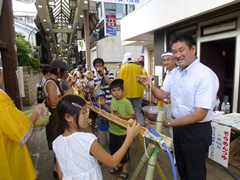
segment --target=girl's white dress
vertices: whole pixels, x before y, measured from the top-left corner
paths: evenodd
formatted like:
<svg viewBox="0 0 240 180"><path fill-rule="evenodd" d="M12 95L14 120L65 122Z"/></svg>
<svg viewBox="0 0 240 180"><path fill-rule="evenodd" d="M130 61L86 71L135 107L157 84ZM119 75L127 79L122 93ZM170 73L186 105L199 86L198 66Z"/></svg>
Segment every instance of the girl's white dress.
<svg viewBox="0 0 240 180"><path fill-rule="evenodd" d="M96 158L90 154L90 149L92 144L97 138L96 136L90 133L78 132L77 132L67 136L63 136L61 135L53 141L53 149L60 166L60 168L63 174L63 180L102 180L102 172L100 167Z"/></svg>

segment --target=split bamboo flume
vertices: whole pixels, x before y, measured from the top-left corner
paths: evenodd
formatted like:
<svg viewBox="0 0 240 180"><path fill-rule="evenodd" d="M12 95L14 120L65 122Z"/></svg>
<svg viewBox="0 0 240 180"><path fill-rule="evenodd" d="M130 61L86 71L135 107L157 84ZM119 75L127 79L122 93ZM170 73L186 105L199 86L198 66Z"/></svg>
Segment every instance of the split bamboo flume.
<svg viewBox="0 0 240 180"><path fill-rule="evenodd" d="M87 104L89 108L101 116L121 126L125 128L127 128L128 124L128 121L127 121L116 116L107 112L96 107L88 103L89 104ZM160 133L159 133L160 135L160 139L163 139L164 143L165 142L168 147L170 147L172 143L172 139L171 138L164 135ZM148 129L142 126L141 127L140 131L141 135L144 135L147 130ZM153 143L154 139L150 137L148 137L144 136L148 139ZM162 149L165 149L161 146L160 142L156 141L157 145L158 143L159 145Z"/></svg>

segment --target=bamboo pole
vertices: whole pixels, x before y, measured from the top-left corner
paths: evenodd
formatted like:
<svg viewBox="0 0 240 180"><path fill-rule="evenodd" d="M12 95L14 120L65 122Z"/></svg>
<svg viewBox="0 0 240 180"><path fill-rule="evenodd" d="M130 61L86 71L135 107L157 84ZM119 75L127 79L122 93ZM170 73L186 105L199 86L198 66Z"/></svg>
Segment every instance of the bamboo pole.
<svg viewBox="0 0 240 180"><path fill-rule="evenodd" d="M157 172L160 178L161 177L162 179L166 179L166 178L158 162L156 160L156 164L155 167ZM142 146L143 148L144 146L144 142L141 134L138 134L137 138ZM152 154L148 154L149 156Z"/></svg>
<svg viewBox="0 0 240 180"><path fill-rule="evenodd" d="M166 179L166 178L158 162L157 161L155 167L157 172L160 178L161 177L162 179ZM143 148L144 146L144 142L141 134L138 134L137 138L142 146ZM148 153L149 157L151 154Z"/></svg>
<svg viewBox="0 0 240 180"><path fill-rule="evenodd" d="M137 137L138 140L142 146L143 148L144 146L144 142L141 134L138 134Z"/></svg>
<svg viewBox="0 0 240 180"><path fill-rule="evenodd" d="M148 166L146 175L145 180L151 180L153 179L154 171L155 171L155 167L157 167L157 171L161 179L166 179L166 178L160 167L157 162L157 156L159 152L159 150L157 146L154 151L154 152L150 158L148 162ZM163 111L159 111L156 122L155 129L156 132L161 132L162 127L162 123L164 119L164 113Z"/></svg>
<svg viewBox="0 0 240 180"><path fill-rule="evenodd" d="M157 133L158 131L159 135L162 129L162 126L165 115L163 111L159 111L156 122L155 129Z"/></svg>
<svg viewBox="0 0 240 180"><path fill-rule="evenodd" d="M156 143L156 144L155 148L151 148L149 143L149 145L147 149L148 155L152 154L149 160L148 159L145 153L144 155L143 155L141 160L138 165L131 179L136 179L141 171L146 161L148 160L148 166L146 175L145 180L149 180L153 179L154 172L156 166L156 170L159 175L161 179L166 180L166 178L160 166L157 161L157 155L159 151L159 147L163 148L164 149L158 140L152 139L151 137L147 137L150 141ZM127 128L129 122L106 112L96 107L95 107L88 103L88 107L100 115L113 122L123 127ZM169 148L170 147L172 142L172 139L160 133L162 128L162 123L164 119L164 112L160 111L159 111L156 122L155 129L160 135L160 139L161 137ZM140 133L137 137L141 145L144 147L144 144L141 135L142 135L148 130L144 127L141 127L140 132ZM153 149L154 151L153 155L152 153Z"/></svg>
<svg viewBox="0 0 240 180"><path fill-rule="evenodd" d="M115 123L125 128L127 128L128 125L128 121L127 121L116 116L107 112L96 107L89 103L87 104L89 108L98 114ZM172 142L172 138L166 136L160 133L158 134L160 134L160 138L162 138L168 147L171 147ZM148 130L145 127L141 126L140 130L140 134L142 134L142 135ZM153 143L154 141L155 140L150 137L147 137L150 141L151 142ZM161 146L160 142L157 142L158 146L162 148L163 149L165 149ZM161 127L158 128L160 128L163 126L157 125ZM158 124L158 122L155 123ZM161 132L159 131L158 131L156 132ZM162 119L161 121L163 121Z"/></svg>
<svg viewBox="0 0 240 180"><path fill-rule="evenodd" d="M145 180L152 180L153 178L154 173L155 169L155 167L157 159L157 155L159 150L156 148L155 149L153 153L149 159L148 162L147 172L146 173Z"/></svg>
<svg viewBox="0 0 240 180"><path fill-rule="evenodd" d="M161 179L162 180L166 180L167 179L162 170L159 164L157 163L156 163L155 167L158 174Z"/></svg>
<svg viewBox="0 0 240 180"><path fill-rule="evenodd" d="M150 157L147 157L146 153L148 154L149 155L147 156L151 156L155 148L155 145L151 144L150 143L146 151L147 152L143 154L143 155L134 172L131 178L131 180L136 180L138 177L143 168L145 163L146 163L149 158Z"/></svg>

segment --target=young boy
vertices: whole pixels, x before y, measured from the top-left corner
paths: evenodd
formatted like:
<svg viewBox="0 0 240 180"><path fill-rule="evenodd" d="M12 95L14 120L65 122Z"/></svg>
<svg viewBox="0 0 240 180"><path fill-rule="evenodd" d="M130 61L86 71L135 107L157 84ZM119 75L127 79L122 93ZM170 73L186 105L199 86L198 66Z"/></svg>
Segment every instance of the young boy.
<svg viewBox="0 0 240 180"><path fill-rule="evenodd" d="M97 122L98 136L99 142L104 148L104 149L108 151L109 147L109 124L108 120L104 118L99 115L97 117ZM99 92L95 94L96 102L93 103L93 106L99 107L101 109L107 111L105 112L110 112L110 108L106 103L106 96L104 92Z"/></svg>
<svg viewBox="0 0 240 180"><path fill-rule="evenodd" d="M134 110L133 110L131 102L128 100L123 96L123 92L124 88L123 87L123 82L125 82L121 79L116 79L111 82L109 87L111 95L113 96L112 99L110 107L111 111L111 113L123 119L128 120L132 118L134 119L135 117ZM109 146L111 154L114 154L122 145L126 137L126 130L118 125L112 122L109 122L110 126L109 125L110 144ZM111 169L110 172L112 174L122 171L118 179L126 180L129 175L127 169L129 161L130 163L130 159L129 148L127 152L120 163L117 167Z"/></svg>

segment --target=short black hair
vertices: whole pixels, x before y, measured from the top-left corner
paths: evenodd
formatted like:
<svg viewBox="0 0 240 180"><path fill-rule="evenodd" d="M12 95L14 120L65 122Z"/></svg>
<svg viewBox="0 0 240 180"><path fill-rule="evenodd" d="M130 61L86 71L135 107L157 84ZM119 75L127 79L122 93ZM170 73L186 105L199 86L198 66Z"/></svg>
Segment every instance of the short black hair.
<svg viewBox="0 0 240 180"><path fill-rule="evenodd" d="M170 49L172 49L172 45L175 43L180 42L185 42L188 47L191 48L194 44L196 47L196 43L192 36L189 34L181 33L183 34L173 34L171 37L170 35L169 44Z"/></svg>
<svg viewBox="0 0 240 180"><path fill-rule="evenodd" d="M138 64L144 66L144 62L143 61L139 61Z"/></svg>
<svg viewBox="0 0 240 180"><path fill-rule="evenodd" d="M57 68L50 68L49 71L50 73L58 76L58 73Z"/></svg>
<svg viewBox="0 0 240 180"><path fill-rule="evenodd" d="M42 66L42 74L45 75L49 72L50 68L50 65L45 65L47 66Z"/></svg>
<svg viewBox="0 0 240 180"><path fill-rule="evenodd" d="M93 66L94 68L96 63L101 63L104 67L104 62L102 58L95 58L93 62Z"/></svg>
<svg viewBox="0 0 240 180"><path fill-rule="evenodd" d="M125 82L121 79L116 79L112 81L109 86L109 91L112 92L110 91L114 88L119 88L123 90L124 90L123 82Z"/></svg>

